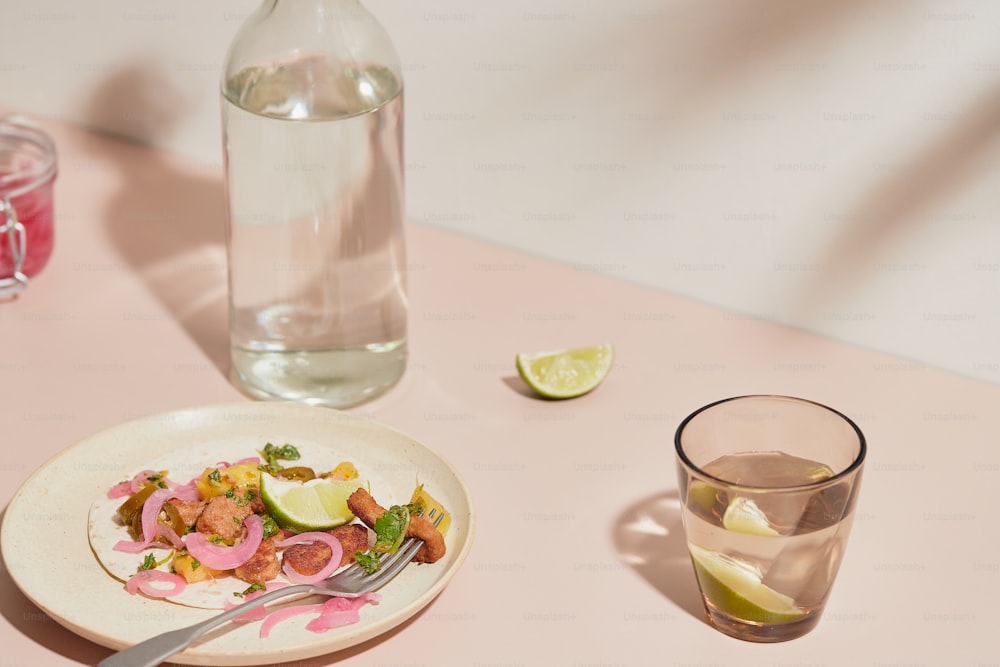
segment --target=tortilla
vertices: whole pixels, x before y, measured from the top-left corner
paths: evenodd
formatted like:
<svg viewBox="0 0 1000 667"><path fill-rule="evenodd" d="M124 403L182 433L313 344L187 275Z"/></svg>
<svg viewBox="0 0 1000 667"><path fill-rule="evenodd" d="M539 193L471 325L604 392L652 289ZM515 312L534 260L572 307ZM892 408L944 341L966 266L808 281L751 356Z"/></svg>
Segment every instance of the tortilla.
<svg viewBox="0 0 1000 667"><path fill-rule="evenodd" d="M106 489L93 503L90 510L88 531L91 548L99 563L114 579L124 583L135 574L150 552L157 562L168 560L156 569L169 572L172 548L151 547L139 553L124 553L113 548L121 540L132 540L127 528L118 518L117 510L128 498L108 498ZM200 446L175 451L131 473L126 480L144 470L166 471L166 477L173 482L184 484L200 475L205 468L215 467L222 461L232 462L256 455L263 449L265 443L244 443L224 443L217 447ZM243 600L238 594L247 590L250 584L231 575L201 582L189 583L181 593L163 600L187 606L208 609L225 609L227 604L238 604ZM317 447L314 452L300 449L301 460L284 464L309 466L318 472L329 471L345 459L338 456L335 450ZM288 583L287 578L280 574L271 582ZM363 479L366 475L360 470Z"/></svg>

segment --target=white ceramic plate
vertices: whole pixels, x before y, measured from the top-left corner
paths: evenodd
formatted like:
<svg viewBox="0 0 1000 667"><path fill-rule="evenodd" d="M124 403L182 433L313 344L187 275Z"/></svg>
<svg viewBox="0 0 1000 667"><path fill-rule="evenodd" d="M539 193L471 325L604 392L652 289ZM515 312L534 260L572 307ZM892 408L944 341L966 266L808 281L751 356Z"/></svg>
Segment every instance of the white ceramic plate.
<svg viewBox="0 0 1000 667"><path fill-rule="evenodd" d="M267 442L291 443L304 450L332 449L344 460L349 460L379 489L395 489L399 495L378 500L385 506L406 501L418 481L452 513L452 524L446 537L447 555L431 565L411 565L381 590L382 602L362 608L360 623L317 634L303 629L310 616L296 617L278 624L267 639L258 638L259 623L219 628L176 657L186 664L227 666L264 664L300 660L341 650L378 636L409 619L434 599L458 570L471 548L474 520L470 495L452 467L433 451L404 434L366 418L323 408L277 403L242 403L178 411L124 423L71 446L35 472L12 499L4 516L0 546L10 576L26 596L58 622L83 637L110 648L121 649L159 633L197 622L218 613L131 595L101 567L88 542L88 515L92 501L118 482L173 450L203 447L209 453L216 445L226 450L245 448L249 456Z"/></svg>

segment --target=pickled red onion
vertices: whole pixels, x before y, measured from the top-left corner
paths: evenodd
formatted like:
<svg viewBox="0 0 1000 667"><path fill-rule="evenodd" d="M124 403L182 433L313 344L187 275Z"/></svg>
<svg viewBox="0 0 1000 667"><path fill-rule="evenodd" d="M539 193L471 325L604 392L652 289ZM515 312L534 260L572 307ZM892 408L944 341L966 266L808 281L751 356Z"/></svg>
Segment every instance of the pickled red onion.
<svg viewBox="0 0 1000 667"><path fill-rule="evenodd" d="M259 631L260 638L267 638L274 626L282 621L292 617L304 614L319 612L318 616L310 621L306 626L307 630L318 633L323 632L329 629L359 622L360 618L359 609L367 603L378 604L382 597L376 593L368 593L356 598L332 598L324 603L301 605L281 609L271 612L263 622Z"/></svg>
<svg viewBox="0 0 1000 667"><path fill-rule="evenodd" d="M289 618L303 614L321 611L323 604L305 604L279 609L271 612L264 620L259 631L259 636L262 640L268 637L272 628L280 622Z"/></svg>
<svg viewBox="0 0 1000 667"><path fill-rule="evenodd" d="M334 597L323 604L321 614L306 625L306 630L319 633L330 629L360 622L360 608L367 603L378 604L382 597L376 593L370 592L356 598L351 599Z"/></svg>
<svg viewBox="0 0 1000 667"><path fill-rule="evenodd" d="M150 494L142 506L141 521L143 541L150 542L155 539L159 516L163 505L166 500L173 496L174 492L169 489L158 489Z"/></svg>
<svg viewBox="0 0 1000 667"><path fill-rule="evenodd" d="M186 536L185 541L188 551L193 557L206 566L218 570L229 570L244 564L255 554L263 539L263 524L261 518L255 514L251 514L244 521L244 525L247 529L247 534L243 541L237 545L230 547L211 543L199 532L190 533Z"/></svg>
<svg viewBox="0 0 1000 667"><path fill-rule="evenodd" d="M136 572L126 583L126 589L130 594L134 595L140 592L149 597L160 598L172 597L181 593L186 587L186 581L182 576L158 570L153 569ZM169 583L172 588L163 588L153 585L157 583Z"/></svg>
<svg viewBox="0 0 1000 667"><path fill-rule="evenodd" d="M133 494L132 485L132 480L127 480L111 487L107 494L108 498L113 499L122 498Z"/></svg>
<svg viewBox="0 0 1000 667"><path fill-rule="evenodd" d="M178 485L172 486L173 495L171 499L176 498L176 499L192 501L198 501L202 499L199 491L196 486L194 481L191 481L183 485Z"/></svg>
<svg viewBox="0 0 1000 667"><path fill-rule="evenodd" d="M226 461L219 461L215 467L221 471L227 468L237 465L251 463L260 464L260 457L252 456L237 460L233 463Z"/></svg>
<svg viewBox="0 0 1000 667"><path fill-rule="evenodd" d="M277 548L283 548L295 544L321 542L331 547L331 558L317 573L310 575L305 575L298 572L289 563L283 563L282 572L292 581L296 583L311 584L317 583L327 578L340 567L340 562L343 555L343 548L340 542L330 534L321 532L307 532L292 536L277 543Z"/></svg>
<svg viewBox="0 0 1000 667"><path fill-rule="evenodd" d="M233 623L248 623L264 619L267 614L266 608L262 606L250 610L232 619ZM265 586L265 590L258 590L248 594L243 597L244 603L249 602L266 593L275 590L288 586L289 584L281 582L268 582ZM228 600L224 600L224 609L228 611L241 605L235 604Z"/></svg>
<svg viewBox="0 0 1000 667"><path fill-rule="evenodd" d="M145 484L149 482L149 477L161 475L156 471L147 469L139 472L131 479L120 483L110 488L108 492L108 497L113 499L128 496L138 492ZM167 480L163 481L169 485Z"/></svg>
<svg viewBox="0 0 1000 667"><path fill-rule="evenodd" d="M152 546L164 548L166 546L157 540L162 537L167 539L174 548L179 549L183 547L184 543L174 530L168 526L158 524L152 539L139 541L126 540L122 540L116 543L113 548L114 550L127 553L138 553Z"/></svg>

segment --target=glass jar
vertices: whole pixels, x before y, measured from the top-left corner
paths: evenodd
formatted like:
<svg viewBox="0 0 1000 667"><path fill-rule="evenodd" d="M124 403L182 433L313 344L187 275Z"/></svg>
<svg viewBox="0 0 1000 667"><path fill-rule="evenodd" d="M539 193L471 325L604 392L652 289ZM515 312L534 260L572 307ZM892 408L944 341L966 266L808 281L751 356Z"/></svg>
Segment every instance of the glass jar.
<svg viewBox="0 0 1000 667"><path fill-rule="evenodd" d="M0 120L0 297L11 298L24 290L30 279L43 269L49 260L53 247L53 187L57 170L56 146L46 133L26 119L11 116Z"/></svg>

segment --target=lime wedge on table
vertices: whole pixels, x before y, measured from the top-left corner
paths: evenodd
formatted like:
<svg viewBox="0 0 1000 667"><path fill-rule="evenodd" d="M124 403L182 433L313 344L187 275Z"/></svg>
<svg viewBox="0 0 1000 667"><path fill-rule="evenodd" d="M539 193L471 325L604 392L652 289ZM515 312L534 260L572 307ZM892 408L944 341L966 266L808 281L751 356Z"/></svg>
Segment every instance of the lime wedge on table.
<svg viewBox="0 0 1000 667"><path fill-rule="evenodd" d="M280 527L298 532L329 530L352 520L354 516L347 506L347 498L365 482L359 480L345 480L318 478L305 482L278 478L262 472L260 483L261 499L269 513Z"/></svg>
<svg viewBox="0 0 1000 667"><path fill-rule="evenodd" d="M554 351L518 354L516 358L517 369L521 377L535 391L546 398L561 399L577 397L591 391L603 381L610 371L614 358L614 347L608 343L588 347Z"/></svg>
<svg viewBox="0 0 1000 667"><path fill-rule="evenodd" d="M735 532L761 536L777 536L781 534L771 526L765 514L751 498L737 497L729 503L723 515L722 522L725 529Z"/></svg>
<svg viewBox="0 0 1000 667"><path fill-rule="evenodd" d="M737 560L724 554L688 544L701 591L705 598L718 610L736 619L761 623L782 623L795 620L805 615L805 611L796 605L793 598L778 592L762 583L762 573L752 565Z"/></svg>

